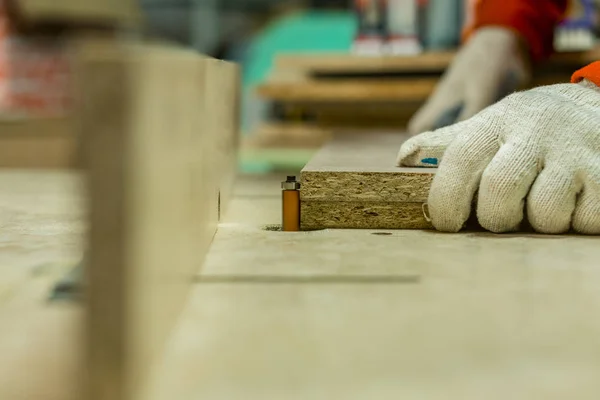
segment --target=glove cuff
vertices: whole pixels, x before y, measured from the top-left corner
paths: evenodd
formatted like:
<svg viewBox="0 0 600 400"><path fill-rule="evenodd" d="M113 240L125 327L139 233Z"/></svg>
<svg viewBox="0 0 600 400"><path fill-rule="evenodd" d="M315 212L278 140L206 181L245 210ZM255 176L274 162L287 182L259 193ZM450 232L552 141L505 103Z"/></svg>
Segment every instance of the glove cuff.
<svg viewBox="0 0 600 400"><path fill-rule="evenodd" d="M600 87L600 61L596 61L577 71L573 74L571 79L571 83L578 83L585 79L591 82Z"/></svg>

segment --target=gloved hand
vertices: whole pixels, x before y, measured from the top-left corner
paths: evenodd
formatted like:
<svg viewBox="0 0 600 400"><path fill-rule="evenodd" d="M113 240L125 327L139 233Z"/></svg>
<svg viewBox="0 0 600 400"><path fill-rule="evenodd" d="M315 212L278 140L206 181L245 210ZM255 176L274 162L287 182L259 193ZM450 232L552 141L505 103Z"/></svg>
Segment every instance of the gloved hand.
<svg viewBox="0 0 600 400"><path fill-rule="evenodd" d="M408 131L414 135L446 126L469 118L485 108L511 93L530 80L529 62L527 53L521 44L521 40L517 34L507 28L495 27L485 27L475 32L458 54L434 92L427 102L409 122Z"/></svg>
<svg viewBox="0 0 600 400"><path fill-rule="evenodd" d="M600 88L584 78L580 83L561 84L536 88L532 90L515 93L466 121L436 131L428 132L409 139L401 148L398 157L398 166L431 166L443 157L431 188L428 201L429 213L435 228L442 231L458 232L469 217L474 195L478 189L477 214L479 222L484 228L497 233L518 230L526 209L528 220L537 232L555 234L567 232L571 228L580 233L589 234L600 234Z"/></svg>

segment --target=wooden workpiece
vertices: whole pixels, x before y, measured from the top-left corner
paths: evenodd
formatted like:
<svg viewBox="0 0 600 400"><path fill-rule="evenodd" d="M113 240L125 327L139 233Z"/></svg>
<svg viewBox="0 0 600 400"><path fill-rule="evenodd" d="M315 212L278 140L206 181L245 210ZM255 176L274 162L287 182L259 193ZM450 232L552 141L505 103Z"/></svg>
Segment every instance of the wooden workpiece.
<svg viewBox="0 0 600 400"><path fill-rule="evenodd" d="M226 209L236 167L238 78L238 68L232 64L203 57L191 51L158 46L131 45L83 42L77 52L80 99L80 112L83 165L87 174L90 203L89 253L86 260L87 338L87 363L89 382L85 400L136 400L146 398L147 374L175 323L189 291L193 276L200 267L216 230L220 211Z"/></svg>
<svg viewBox="0 0 600 400"><path fill-rule="evenodd" d="M397 152L407 136L401 132L381 133L340 133L320 150L301 172L301 216L303 229L345 228L398 229L421 229L431 227L430 223L426 221L422 206L426 202L431 182L436 169L432 168L400 168L395 166Z"/></svg>

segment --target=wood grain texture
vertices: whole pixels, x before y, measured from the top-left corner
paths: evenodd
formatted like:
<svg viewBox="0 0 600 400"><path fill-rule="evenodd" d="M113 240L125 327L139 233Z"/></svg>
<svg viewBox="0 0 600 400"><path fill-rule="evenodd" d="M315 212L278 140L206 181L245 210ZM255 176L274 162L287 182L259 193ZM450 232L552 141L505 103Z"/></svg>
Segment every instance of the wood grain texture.
<svg viewBox="0 0 600 400"><path fill-rule="evenodd" d="M90 213L89 254L87 279L88 291L87 339L89 376L87 400L143 400L147 373L173 326L184 303L194 275L201 265L217 227L220 192L231 191L226 186L232 181L237 130L235 112L237 69L225 63L200 56L192 52L161 47L134 45L88 44L82 43L78 54L78 73L81 78L80 87L84 158L89 177ZM214 83L222 89L218 101L209 97L209 86Z"/></svg>
<svg viewBox="0 0 600 400"><path fill-rule="evenodd" d="M431 168L400 168L395 166L396 153L407 136L401 133L375 133L370 134L340 133L329 143L323 147L305 167L301 173L302 229L340 228L399 229L421 229L431 227L424 217L422 208L427 199L429 188L436 170Z"/></svg>

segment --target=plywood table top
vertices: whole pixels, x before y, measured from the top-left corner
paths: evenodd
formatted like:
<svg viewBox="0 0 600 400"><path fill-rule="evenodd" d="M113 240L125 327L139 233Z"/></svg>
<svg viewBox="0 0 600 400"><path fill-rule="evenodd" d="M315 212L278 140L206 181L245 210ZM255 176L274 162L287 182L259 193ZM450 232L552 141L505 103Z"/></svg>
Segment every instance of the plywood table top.
<svg viewBox="0 0 600 400"><path fill-rule="evenodd" d="M261 179L262 196L246 187L235 198L226 221L221 224L205 266L157 372L155 398L199 398L212 400L281 399L399 399L447 400L564 398L595 399L600 388L597 378L600 371L600 321L596 316L600 303L600 247L596 238L574 236L496 235L479 232L447 234L425 231L324 230L311 232L285 233L265 230L263 226L280 221L279 176L268 182Z"/></svg>
<svg viewBox="0 0 600 400"><path fill-rule="evenodd" d="M82 352L81 339L82 308L76 304L47 302L54 284L81 258L84 210L82 202L80 177L73 173L56 172L0 170L0 354L0 399L47 400L73 400L77 399L82 370L80 356Z"/></svg>
<svg viewBox="0 0 600 400"><path fill-rule="evenodd" d="M425 400L534 399L596 399L600 388L600 321L596 315L600 304L600 247L595 237L512 234L498 235L476 232L444 234L429 231L335 230L289 233L266 230L265 226L280 223L280 176L252 178L243 176L237 183L235 196L195 285L183 314L153 374L154 389L144 400L183 399L235 400L416 398ZM77 362L78 311L75 307L50 305L45 300L52 281L63 273L65 261L77 261L80 253L83 215L78 178L66 174L0 173L0 216L3 228L1 281L5 287L0 304L0 398L73 400L77 391L69 386L82 370Z"/></svg>

